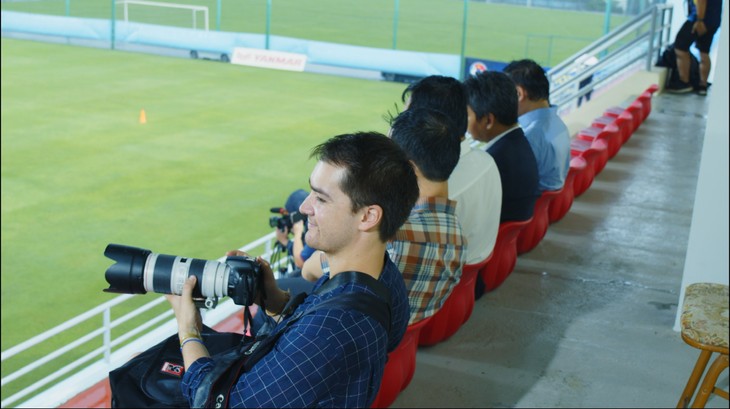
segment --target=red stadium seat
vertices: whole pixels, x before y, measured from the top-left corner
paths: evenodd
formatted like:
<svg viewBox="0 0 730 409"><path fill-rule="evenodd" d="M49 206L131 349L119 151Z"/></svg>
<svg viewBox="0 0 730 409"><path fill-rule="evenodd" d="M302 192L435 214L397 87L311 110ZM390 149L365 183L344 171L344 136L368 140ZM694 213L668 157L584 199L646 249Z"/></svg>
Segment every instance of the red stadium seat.
<svg viewBox="0 0 730 409"><path fill-rule="evenodd" d="M492 256L485 267L480 271L480 275L485 285L485 291L491 291L500 286L513 270L516 263L517 255L517 239L520 231L532 221L532 218L524 221L514 221L502 222L499 227L497 239Z"/></svg>
<svg viewBox="0 0 730 409"><path fill-rule="evenodd" d="M538 199L535 204L533 216L530 223L519 232L516 244L517 254L522 254L528 252L538 245L545 235L547 231L549 224L548 208L553 199L561 194L563 190L562 188L558 190L548 191L544 191Z"/></svg>
<svg viewBox="0 0 730 409"><path fill-rule="evenodd" d="M570 167L563 186L562 193L554 198L550 203L548 210L548 214L549 222L552 223L557 222L565 216L571 207L574 200L574 180L578 170L578 168Z"/></svg>
<svg viewBox="0 0 730 409"><path fill-rule="evenodd" d="M618 126L621 131L622 139L622 143L625 143L630 137L636 128L633 114L625 109L620 107L613 107L608 109L604 112L604 116L613 117L614 119L614 123Z"/></svg>
<svg viewBox="0 0 730 409"><path fill-rule="evenodd" d="M593 166L589 164L582 156L578 155L571 158L570 167L575 170L575 177L573 183L574 197L578 197L588 189L592 183L595 176L595 171Z"/></svg>
<svg viewBox="0 0 730 409"><path fill-rule="evenodd" d="M421 331L419 338L419 346L425 346L433 345L447 339L457 332L460 327L468 320L472 313L475 301L475 287L477 275L481 269L485 267L492 254L483 261L475 264L468 264L463 266L462 275L460 280L439 311L432 316L429 322Z"/></svg>
<svg viewBox="0 0 730 409"><path fill-rule="evenodd" d="M398 346L388 354L388 360L385 367L379 391L371 406L373 408L385 408L390 406L395 400L402 390L408 386L412 379L415 372L416 364L416 354L421 330L426 326L433 317L433 316L408 326L403 338Z"/></svg>
<svg viewBox="0 0 730 409"><path fill-rule="evenodd" d="M612 123L607 125L601 130L597 136L597 140L603 140L606 144L606 146L610 149L607 155L609 159L615 156L618 152L623 143L621 131L619 127L616 123ZM600 169L602 170L605 165L605 161ZM597 174L601 172L598 170Z"/></svg>
<svg viewBox="0 0 730 409"><path fill-rule="evenodd" d="M651 104L653 94L649 91L645 91L635 100L638 101L642 104L643 109L642 110L643 118L642 116L642 121L646 120L651 112L652 106L652 102Z"/></svg>
<svg viewBox="0 0 730 409"><path fill-rule="evenodd" d="M596 168L596 174L600 173L608 160L617 154L623 142L618 126L612 122L602 127L596 126L592 126L584 129L578 132L576 139L588 141L592 142L598 139L603 139L608 149L605 154L605 157L601 157L597 167Z"/></svg>
<svg viewBox="0 0 730 409"><path fill-rule="evenodd" d="M571 157L580 156L584 158L589 166L593 169L588 186L592 183L594 177L602 171L606 164L609 158L607 142L603 139L595 139L591 141L575 138L571 143Z"/></svg>
<svg viewBox="0 0 730 409"><path fill-rule="evenodd" d="M632 114L634 122L634 132L639 128L645 117L644 114L644 107L642 102L638 100L634 100L625 110Z"/></svg>

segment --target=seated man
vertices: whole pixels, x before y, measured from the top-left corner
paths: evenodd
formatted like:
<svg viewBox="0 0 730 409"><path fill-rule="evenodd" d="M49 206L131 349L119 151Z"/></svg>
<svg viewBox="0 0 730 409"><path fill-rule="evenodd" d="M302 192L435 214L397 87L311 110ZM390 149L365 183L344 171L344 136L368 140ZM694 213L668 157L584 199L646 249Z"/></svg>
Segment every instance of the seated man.
<svg viewBox="0 0 730 409"><path fill-rule="evenodd" d="M388 253L403 275L408 290L411 313L409 326L431 316L439 310L461 278L462 268L466 261L465 239L455 213L456 203L449 199L448 180L459 159L460 147L459 141L454 137L452 120L439 111L422 108L409 108L397 116L392 123L390 136L404 151L413 164L418 179L419 197L407 220L397 232L395 238L388 242Z"/></svg>
<svg viewBox="0 0 730 409"><path fill-rule="evenodd" d="M494 158L500 173L502 188L502 202L500 222L529 220L533 215L535 203L540 194L538 187L539 177L536 159L531 147L518 123L518 104L515 84L505 73L493 71L484 71L465 80L468 98L469 132L474 139L484 142L488 142L486 150Z"/></svg>
<svg viewBox="0 0 730 409"><path fill-rule="evenodd" d="M456 202L456 213L467 241L467 264L476 264L486 259L491 253L495 245L499 227L502 196L500 176L494 159L486 152L471 146L471 139L466 138L468 122L466 92L462 83L455 78L437 75L431 75L409 85L402 94L405 109L418 108L428 108L442 111L452 120L455 126L454 137L460 141L460 156L457 164L448 180L449 198Z"/></svg>
<svg viewBox="0 0 730 409"><path fill-rule="evenodd" d="M308 192L302 189L298 189L290 194L286 201L284 209L287 214L281 217L288 218L292 218L293 215L296 220L291 222L291 230L285 225L283 229L275 228L277 241L280 248L286 251L288 257L293 263L291 270L284 276L289 277L301 276L301 269L305 261L310 257L314 250L306 244L304 239L306 218L298 217L294 215L301 215L299 208L301 204L308 196ZM292 236L291 240L289 237L290 233ZM281 266L285 268L289 266Z"/></svg>
<svg viewBox="0 0 730 409"><path fill-rule="evenodd" d="M340 281L335 278L342 272L355 271L376 279L390 290L389 303L391 307L390 332L375 319L359 311L331 305L305 314L284 331L272 349L248 371L242 373L230 392L229 407L370 407L377 394L389 351L396 347L405 333L409 314L407 294L402 277L387 255L386 245L406 219L418 196L418 186L414 171L403 151L390 139L379 133L357 133L337 136L316 147L311 154L318 160L310 176L311 193L299 208L308 218L307 243L327 254L330 270L315 283L315 288L320 288L334 279L335 286L328 291L308 295L294 312L306 311L329 299L353 293L365 293L378 296L370 287L357 281ZM177 320L180 339L186 341L181 348L185 369L182 381L183 395L193 405L202 378L215 367L200 336L201 316L191 296L196 280L194 276L187 280L180 296L168 295ZM260 257L267 307L271 312L280 313L289 300L289 293L279 289L268 264ZM282 330L292 316L288 314L272 331ZM246 255L239 251L231 251L227 255Z"/></svg>
<svg viewBox="0 0 730 409"><path fill-rule="evenodd" d="M541 190L558 190L562 188L569 170L571 137L568 128L558 115L557 108L549 104L550 86L549 81L542 67L532 60L527 59L513 61L504 68L503 72L507 74L516 84L518 96L518 121L532 147L536 157L540 179L539 186ZM535 147L544 145L550 152L543 152Z"/></svg>

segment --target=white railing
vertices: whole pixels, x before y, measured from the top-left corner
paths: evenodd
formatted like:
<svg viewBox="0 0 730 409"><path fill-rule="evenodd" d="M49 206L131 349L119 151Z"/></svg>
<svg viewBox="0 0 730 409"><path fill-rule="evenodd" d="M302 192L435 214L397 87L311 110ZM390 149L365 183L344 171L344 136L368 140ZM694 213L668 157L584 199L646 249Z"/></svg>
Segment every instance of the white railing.
<svg viewBox="0 0 730 409"><path fill-rule="evenodd" d="M113 340L111 330L140 316L167 301L161 296L111 321L111 309L117 307L136 296L123 294L9 349L2 351L0 359L3 362L10 358L31 350L36 346L77 326L101 315L103 320L101 326L47 355L40 358L1 378L0 385L3 387L37 370L83 345L102 336L101 346L46 376L39 375L35 382L1 401L0 406L4 408L21 401L21 406L34 407L54 407L59 405L105 377L109 371L124 363L134 353L145 349L167 336L176 329L171 308L144 322ZM211 327L242 308L233 303L229 298L212 310L205 312L204 322ZM241 250L249 253L263 246L264 250L261 255L267 260L271 258L276 235L272 232L240 248ZM77 377L70 376L56 385L45 389L30 400L26 397L89 362L84 373ZM122 348L115 349L134 337L138 338ZM278 270L279 265L273 265L274 271ZM223 262L226 257L221 257L218 261ZM78 382L75 378L80 378L83 382Z"/></svg>

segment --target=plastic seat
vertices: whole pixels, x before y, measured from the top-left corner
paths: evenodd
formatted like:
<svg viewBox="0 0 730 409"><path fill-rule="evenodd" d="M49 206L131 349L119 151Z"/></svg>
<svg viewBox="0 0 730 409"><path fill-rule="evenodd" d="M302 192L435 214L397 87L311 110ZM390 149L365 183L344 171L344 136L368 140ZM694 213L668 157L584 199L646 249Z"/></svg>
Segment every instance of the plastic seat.
<svg viewBox="0 0 730 409"><path fill-rule="evenodd" d="M596 169L596 174L600 173L608 160L617 154L623 142L620 130L615 123L612 122L603 126L592 126L579 131L575 139L588 141L592 142L598 139L602 139L605 142L608 149L604 158L601 158L601 163Z"/></svg>
<svg viewBox="0 0 730 409"><path fill-rule="evenodd" d="M645 91L635 100L642 104L642 122L647 119L651 112L652 106L652 102L651 104L653 94L649 91Z"/></svg>
<svg viewBox="0 0 730 409"><path fill-rule="evenodd" d="M416 364L416 354L421 330L426 326L433 317L433 316L408 326L403 338L398 346L388 354L388 360L386 364L378 393L371 406L374 408L380 408L389 407L395 400L402 390L408 386L412 379L415 372Z"/></svg>
<svg viewBox="0 0 730 409"><path fill-rule="evenodd" d="M596 139L591 142L586 140L576 139L571 142L571 157L580 156L584 158L589 168L590 166L593 170L590 175L589 185L585 187L587 189L593 181L594 177L604 169L609 157L607 143L602 139Z"/></svg>
<svg viewBox="0 0 730 409"><path fill-rule="evenodd" d="M563 188L558 190L544 191L537 200L535 204L532 221L519 232L516 244L517 254L522 254L528 252L538 245L545 235L549 225L548 207L554 198L562 194Z"/></svg>
<svg viewBox="0 0 730 409"><path fill-rule="evenodd" d="M554 198L550 203L548 209L548 215L549 223L554 223L562 219L567 213L572 206L574 199L574 179L579 170L573 167L570 167L563 186L562 193Z"/></svg>
<svg viewBox="0 0 730 409"><path fill-rule="evenodd" d="M497 238L492 256L484 268L480 271L480 275L485 285L485 292L492 291L500 286L513 270L515 266L517 257L517 239L520 231L532 221L532 217L530 219L522 221L510 221L500 223Z"/></svg>
<svg viewBox="0 0 730 409"><path fill-rule="evenodd" d="M447 339L457 332L460 327L468 320L472 313L475 301L475 287L477 276L480 270L485 267L491 257L491 253L486 259L479 263L473 264L468 264L463 266L461 279L442 306L431 318L428 324L423 327L419 336L419 346L425 346L433 345Z"/></svg>
<svg viewBox="0 0 730 409"><path fill-rule="evenodd" d="M687 407L693 397L707 365L713 354L719 354L715 359L705 375L692 405L693 408L703 408L712 393L728 400L728 391L716 387L718 377L728 366L728 335L729 321L728 317L729 297L728 285L712 283L693 283L686 288L681 317L681 337L689 345L700 350L700 354L677 405L677 409Z"/></svg>
<svg viewBox="0 0 730 409"><path fill-rule="evenodd" d="M622 139L622 144L626 142L630 138L632 134L635 130L635 124L633 114L625 109L620 107L613 107L608 109L604 112L604 116L613 117L614 119L613 123L617 125L621 131Z"/></svg>
<svg viewBox="0 0 730 409"><path fill-rule="evenodd" d="M574 197L577 197L584 193L591 185L595 176L595 171L593 166L588 164L588 163L582 156L578 155L571 158L570 166L571 170L575 168L575 177L573 183Z"/></svg>
<svg viewBox="0 0 730 409"><path fill-rule="evenodd" d="M613 158L617 154L621 147L623 143L623 138L619 127L615 122L605 126L599 133L596 138L604 141L609 149L608 154L608 159ZM601 169L604 167L602 165ZM605 166L605 162L603 165Z"/></svg>
<svg viewBox="0 0 730 409"><path fill-rule="evenodd" d="M632 114L634 127L633 127L635 132L643 122L645 117L644 114L644 107L641 101L635 100L626 108L626 112L627 111Z"/></svg>

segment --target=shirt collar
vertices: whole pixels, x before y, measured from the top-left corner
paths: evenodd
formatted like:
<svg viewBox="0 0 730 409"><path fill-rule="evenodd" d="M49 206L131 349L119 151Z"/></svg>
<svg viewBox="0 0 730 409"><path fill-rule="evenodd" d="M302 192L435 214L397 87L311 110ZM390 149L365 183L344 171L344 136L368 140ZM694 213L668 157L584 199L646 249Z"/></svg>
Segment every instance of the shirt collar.
<svg viewBox="0 0 730 409"><path fill-rule="evenodd" d="M487 149L492 146L505 135L520 127L519 124L516 125L503 132L487 143L486 146Z"/></svg>
<svg viewBox="0 0 730 409"><path fill-rule="evenodd" d="M411 213L415 213L429 210L435 212L441 212L451 214L455 214L456 205L456 201L447 198L441 197L429 197L425 198L419 198L413 208Z"/></svg>

